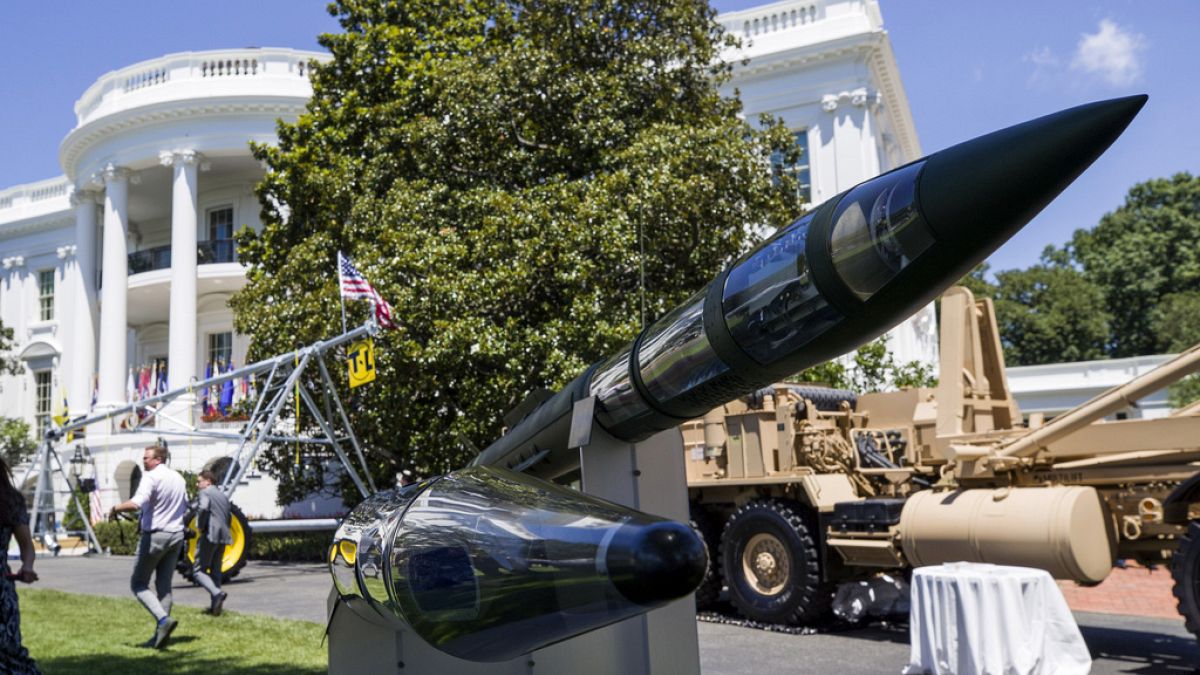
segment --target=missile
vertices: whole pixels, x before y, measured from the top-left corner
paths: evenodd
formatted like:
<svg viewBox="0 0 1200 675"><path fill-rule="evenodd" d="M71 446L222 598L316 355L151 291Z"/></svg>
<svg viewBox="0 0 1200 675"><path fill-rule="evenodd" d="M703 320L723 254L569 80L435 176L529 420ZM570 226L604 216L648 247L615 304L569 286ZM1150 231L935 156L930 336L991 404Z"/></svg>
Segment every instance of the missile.
<svg viewBox="0 0 1200 675"><path fill-rule="evenodd" d="M476 457L471 464L520 468L551 479L577 468L579 456L567 447L574 404L594 396L594 419L608 434L633 443L877 338L941 294L1023 227L1115 141L1148 99L1141 95L1082 105L975 138L870 179L830 199L778 231L717 275L706 287L649 326L625 348L591 368L542 404Z"/></svg>
<svg viewBox="0 0 1200 675"><path fill-rule="evenodd" d="M345 604L364 618L410 628L429 644L450 655L472 661L502 661L641 613L693 592L704 577L708 555L702 539L686 525L647 514L529 476L494 467L476 467L372 496L350 512L336 532L329 563L334 585Z"/></svg>

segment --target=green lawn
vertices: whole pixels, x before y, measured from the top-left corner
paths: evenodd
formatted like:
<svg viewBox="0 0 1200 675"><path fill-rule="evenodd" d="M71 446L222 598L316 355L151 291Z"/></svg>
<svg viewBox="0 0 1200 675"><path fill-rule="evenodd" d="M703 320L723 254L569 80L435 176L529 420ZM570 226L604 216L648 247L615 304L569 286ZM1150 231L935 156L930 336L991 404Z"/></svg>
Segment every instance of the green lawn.
<svg viewBox="0 0 1200 675"><path fill-rule="evenodd" d="M201 613L201 609L177 605L172 613L180 622L166 649L159 651L138 646L151 636L153 624L146 610L134 600L71 594L57 591L21 588L19 592L24 643L46 675L68 674L95 675L150 673L213 675L219 673L238 673L250 675L317 674L327 671L327 650L322 641L324 627L314 623L227 612L216 618Z"/></svg>

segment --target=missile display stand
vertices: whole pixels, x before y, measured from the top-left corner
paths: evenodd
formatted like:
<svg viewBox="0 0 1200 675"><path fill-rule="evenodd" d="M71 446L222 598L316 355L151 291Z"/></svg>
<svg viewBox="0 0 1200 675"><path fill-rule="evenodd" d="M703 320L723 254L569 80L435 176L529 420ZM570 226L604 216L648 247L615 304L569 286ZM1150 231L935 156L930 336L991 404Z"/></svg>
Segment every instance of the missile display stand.
<svg viewBox="0 0 1200 675"><path fill-rule="evenodd" d="M505 662L479 663L457 659L433 648L412 631L364 618L343 605L334 590L329 598L329 674L338 675L369 673L436 673L440 675L532 675L536 673L667 675L699 673L699 661L694 599L691 595L662 607ZM593 397L576 402L572 423L571 446L579 449L582 492L655 515L686 523L688 514L682 435L677 429L669 429L635 444L615 439L592 420Z"/></svg>

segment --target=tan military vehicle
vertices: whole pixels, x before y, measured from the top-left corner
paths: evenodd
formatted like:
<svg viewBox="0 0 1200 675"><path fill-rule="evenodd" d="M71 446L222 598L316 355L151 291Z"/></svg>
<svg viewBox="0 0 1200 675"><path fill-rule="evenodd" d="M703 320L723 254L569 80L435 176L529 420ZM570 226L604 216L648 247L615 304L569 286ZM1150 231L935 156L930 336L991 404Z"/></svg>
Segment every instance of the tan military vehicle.
<svg viewBox="0 0 1200 675"><path fill-rule="evenodd" d="M1117 559L1171 565L1180 610L1190 631L1200 635L1200 408L1193 405L1167 418L1109 421L1104 418L1200 368L1200 348L1193 348L1163 366L1045 423L1037 414L1025 422L1009 393L991 300L977 300L964 288L953 288L943 296L939 387L857 396L845 391L781 384L715 410L683 426L692 517L713 552L709 576L696 595L701 607L713 601L724 585L733 605L746 617L757 621L812 623L827 616L835 584L919 566L961 560L1043 568L1057 578L1091 585L1103 581Z"/></svg>

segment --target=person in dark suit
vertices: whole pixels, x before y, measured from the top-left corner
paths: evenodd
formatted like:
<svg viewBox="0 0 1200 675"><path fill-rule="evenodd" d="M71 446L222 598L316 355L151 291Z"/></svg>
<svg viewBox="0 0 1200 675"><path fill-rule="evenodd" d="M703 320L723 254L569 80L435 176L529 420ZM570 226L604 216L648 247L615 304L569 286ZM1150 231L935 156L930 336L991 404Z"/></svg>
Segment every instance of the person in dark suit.
<svg viewBox="0 0 1200 675"><path fill-rule="evenodd" d="M195 580L211 595L210 613L215 616L220 615L227 593L221 590L222 562L226 546L232 543L231 528L231 504L229 499L215 484L215 476L210 470L203 470L199 475L197 485L199 489L197 521L199 538L193 571Z"/></svg>

